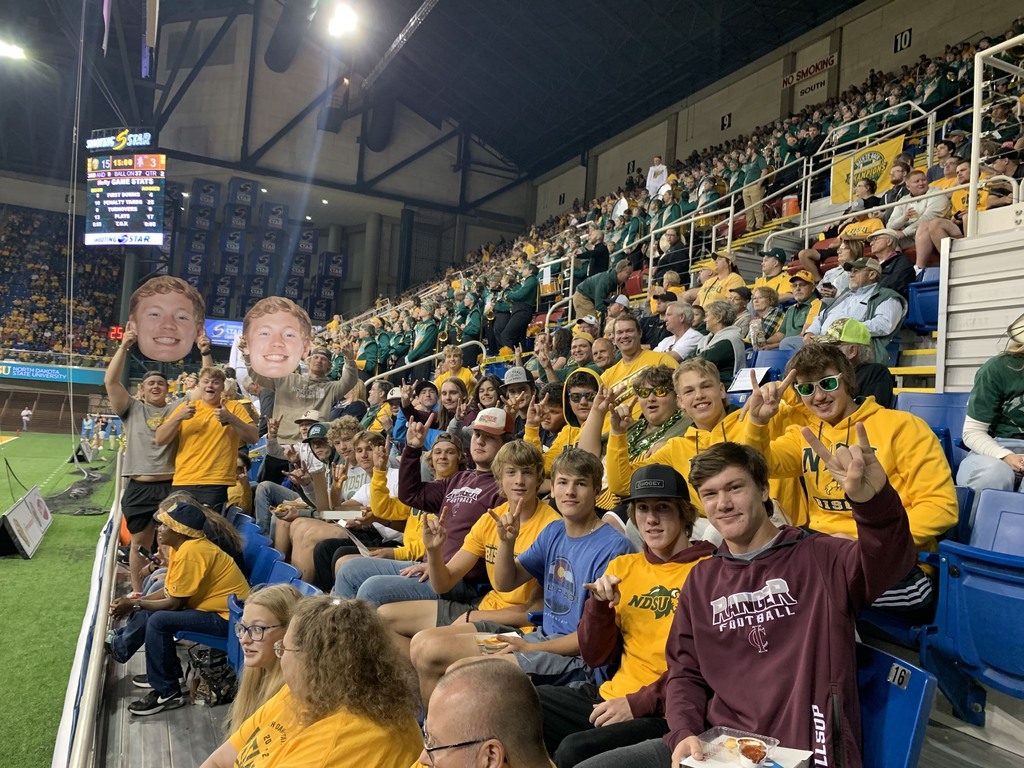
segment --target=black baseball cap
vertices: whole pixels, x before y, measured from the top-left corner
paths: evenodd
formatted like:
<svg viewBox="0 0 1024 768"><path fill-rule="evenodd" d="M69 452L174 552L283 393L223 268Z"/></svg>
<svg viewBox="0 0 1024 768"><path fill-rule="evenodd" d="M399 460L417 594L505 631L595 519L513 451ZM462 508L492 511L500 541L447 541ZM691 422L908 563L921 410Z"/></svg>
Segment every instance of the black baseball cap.
<svg viewBox="0 0 1024 768"><path fill-rule="evenodd" d="M690 493L687 483L677 471L666 465L654 464L637 469L633 474L630 483L630 496L620 501L627 503L648 498L661 498L690 500Z"/></svg>

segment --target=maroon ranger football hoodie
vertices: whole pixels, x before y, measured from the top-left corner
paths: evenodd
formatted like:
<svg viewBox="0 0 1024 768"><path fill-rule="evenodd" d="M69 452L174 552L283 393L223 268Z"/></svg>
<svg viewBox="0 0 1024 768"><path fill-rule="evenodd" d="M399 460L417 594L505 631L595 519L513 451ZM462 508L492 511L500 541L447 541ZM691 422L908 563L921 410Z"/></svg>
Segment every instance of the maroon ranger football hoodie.
<svg viewBox="0 0 1024 768"><path fill-rule="evenodd" d="M723 543L715 556L695 567L683 586L667 646L666 709L670 732L663 738L671 750L686 736L698 735L711 726L728 726L777 738L783 746L813 751L810 766L862 767L860 712L856 672L855 615L908 573L917 558L905 511L896 492L887 484L870 502L852 505L859 538L855 541L784 527L773 545L751 561L737 560Z"/></svg>

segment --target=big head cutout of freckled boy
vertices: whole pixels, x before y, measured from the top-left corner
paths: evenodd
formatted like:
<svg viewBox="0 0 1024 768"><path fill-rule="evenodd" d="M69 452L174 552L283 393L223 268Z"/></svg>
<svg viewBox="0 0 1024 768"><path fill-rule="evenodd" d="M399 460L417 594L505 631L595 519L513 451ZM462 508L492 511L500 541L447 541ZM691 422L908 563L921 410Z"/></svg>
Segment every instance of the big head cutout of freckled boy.
<svg viewBox="0 0 1024 768"><path fill-rule="evenodd" d="M136 331L139 351L148 358L163 362L175 362L183 359L190 353L197 338L204 333L205 303L196 289L180 278L163 275L150 279L136 290L130 299L128 329Z"/></svg>
<svg viewBox="0 0 1024 768"><path fill-rule="evenodd" d="M244 317L242 330L249 356L249 367L258 374L268 378L281 378L293 373L310 351L312 343L312 323L306 310L285 297L268 297L257 302Z"/></svg>

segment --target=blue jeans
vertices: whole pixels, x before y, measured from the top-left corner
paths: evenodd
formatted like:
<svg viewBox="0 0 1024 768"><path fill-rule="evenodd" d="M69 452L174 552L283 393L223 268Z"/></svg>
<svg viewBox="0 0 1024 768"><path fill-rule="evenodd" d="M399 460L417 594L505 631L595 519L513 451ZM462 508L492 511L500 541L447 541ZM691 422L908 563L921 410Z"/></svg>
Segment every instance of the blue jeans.
<svg viewBox="0 0 1024 768"><path fill-rule="evenodd" d="M408 577L399 575L400 570L419 563L408 561L397 561L378 558L361 558L347 561L342 564L337 574L333 594L346 599L357 598L375 605L418 600L436 600L440 597L460 602L471 602L477 595L477 590L463 582L441 597L431 588L429 581L420 582L418 577Z"/></svg>
<svg viewBox="0 0 1024 768"><path fill-rule="evenodd" d="M258 484L254 495L254 505L255 521L259 528L261 533L272 538L274 527L275 518L270 509L284 502L299 498L299 494L278 484L265 481Z"/></svg>
<svg viewBox="0 0 1024 768"><path fill-rule="evenodd" d="M970 525L973 524L974 513L982 490L989 488L1006 491L1016 491L1017 480L1013 469L1001 459L973 453L967 455L960 464L956 478L956 484L971 487L975 492L974 507L971 511ZM1018 454L1024 454L1024 440L1016 439L994 438L998 444ZM1019 490L1024 493L1024 483Z"/></svg>
<svg viewBox="0 0 1024 768"><path fill-rule="evenodd" d="M115 632L111 644L114 660L127 661L144 645L148 680L153 689L164 697L180 690L179 680L182 672L176 651L175 637L178 632L189 631L227 638L228 622L216 613L191 609L176 611L156 611L138 610L130 615L125 626Z"/></svg>

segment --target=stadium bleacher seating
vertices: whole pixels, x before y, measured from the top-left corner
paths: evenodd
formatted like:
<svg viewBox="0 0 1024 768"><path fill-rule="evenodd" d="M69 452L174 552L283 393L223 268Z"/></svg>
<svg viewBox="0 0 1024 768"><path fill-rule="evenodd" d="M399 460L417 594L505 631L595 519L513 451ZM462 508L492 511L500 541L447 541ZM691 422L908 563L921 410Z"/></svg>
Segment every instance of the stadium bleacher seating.
<svg viewBox="0 0 1024 768"><path fill-rule="evenodd" d="M1024 698L1024 495L987 489L981 492L969 544L945 541L939 543L939 600L934 625L924 628L921 637L921 664L937 677L940 689L949 700L957 717L976 725L984 725L986 692L980 683L1017 698Z"/></svg>
<svg viewBox="0 0 1024 768"><path fill-rule="evenodd" d="M967 452L960 444L964 420L967 411L968 393L920 393L902 392L897 397L894 408L914 414L928 423L938 438L950 464L954 478L960 464Z"/></svg>
<svg viewBox="0 0 1024 768"><path fill-rule="evenodd" d="M863 738L863 765L868 766L884 766L888 768L913 768L918 765L925 737L925 730L936 692L936 680L933 675L881 650L859 643L857 649L858 683L860 698Z"/></svg>

